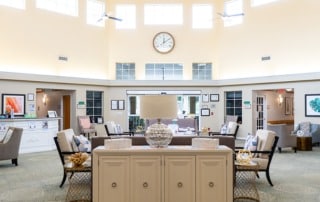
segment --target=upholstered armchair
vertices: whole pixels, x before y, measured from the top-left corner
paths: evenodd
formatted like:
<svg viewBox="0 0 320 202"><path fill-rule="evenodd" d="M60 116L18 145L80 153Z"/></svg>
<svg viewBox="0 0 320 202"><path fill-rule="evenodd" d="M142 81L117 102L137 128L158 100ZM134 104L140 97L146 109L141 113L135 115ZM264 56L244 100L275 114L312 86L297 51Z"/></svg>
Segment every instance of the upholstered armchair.
<svg viewBox="0 0 320 202"><path fill-rule="evenodd" d="M18 165L18 161L19 151L21 139L22 134L23 130L22 128L9 127L3 139L3 140L0 141L0 160L10 160L11 158L12 164Z"/></svg>
<svg viewBox="0 0 320 202"><path fill-rule="evenodd" d="M257 137L257 141L258 141L256 148L257 149L249 149L253 155L252 161L257 163L259 166L258 172L264 172L266 173L266 177L270 185L273 186L270 175L270 168L273 157L279 138L274 131L266 130L260 130L262 129L256 131L255 137ZM252 171L250 167L247 168L249 169L242 169L242 171ZM236 147L236 152L238 152L238 149L244 149ZM259 177L259 174L257 174L257 177Z"/></svg>
<svg viewBox="0 0 320 202"><path fill-rule="evenodd" d="M80 134L87 135L89 139L90 138L90 134L92 134L93 133L96 137L97 135L97 131L95 127L95 124L90 122L90 117L88 116L78 116L78 123L80 131Z"/></svg>
<svg viewBox="0 0 320 202"><path fill-rule="evenodd" d="M279 140L277 146L279 152L281 153L283 147L284 148L291 147L294 151L295 153L297 149L297 136L290 133L293 131L293 125L291 124L268 124L267 129L275 132L278 137L279 135Z"/></svg>
<svg viewBox="0 0 320 202"><path fill-rule="evenodd" d="M298 126L294 129L293 133L296 134L299 130L302 131L303 135L306 136L312 136L312 144L319 144L320 142L320 124L313 123L309 122L302 122L297 125Z"/></svg>

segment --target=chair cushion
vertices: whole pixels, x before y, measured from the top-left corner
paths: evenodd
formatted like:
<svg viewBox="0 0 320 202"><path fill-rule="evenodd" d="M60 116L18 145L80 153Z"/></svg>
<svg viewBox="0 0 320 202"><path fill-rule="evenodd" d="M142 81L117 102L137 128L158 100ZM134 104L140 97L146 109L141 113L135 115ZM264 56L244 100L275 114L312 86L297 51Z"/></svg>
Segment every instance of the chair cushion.
<svg viewBox="0 0 320 202"><path fill-rule="evenodd" d="M74 136L74 132L73 129L69 128L71 129L66 129L58 132L57 134L57 138L60 148L62 152L77 152L79 151L77 145L75 144L73 136Z"/></svg>
<svg viewBox="0 0 320 202"><path fill-rule="evenodd" d="M4 144L8 142L10 139L12 135L13 131L13 129L9 128L6 133L4 139L3 137L3 142Z"/></svg>
<svg viewBox="0 0 320 202"><path fill-rule="evenodd" d="M88 129L92 126L91 125L89 118L80 118L80 123L82 128L84 129Z"/></svg>
<svg viewBox="0 0 320 202"><path fill-rule="evenodd" d="M91 152L91 144L90 142L85 136L81 135L77 136L75 134L74 137L73 135L74 141L77 146L79 151L82 152Z"/></svg>
<svg viewBox="0 0 320 202"><path fill-rule="evenodd" d="M236 129L237 127L237 123L232 121L231 120L228 124L227 129L227 134L235 134Z"/></svg>
<svg viewBox="0 0 320 202"><path fill-rule="evenodd" d="M268 159L262 158L252 158L252 161L258 163L259 167L259 169L262 169L263 170L267 168L268 163Z"/></svg>
<svg viewBox="0 0 320 202"><path fill-rule="evenodd" d="M258 150L261 151L271 151L273 143L274 143L275 137L276 135L274 131L266 130L257 130L256 135L257 137L258 135ZM262 158L268 158L268 154L260 154L259 157Z"/></svg>

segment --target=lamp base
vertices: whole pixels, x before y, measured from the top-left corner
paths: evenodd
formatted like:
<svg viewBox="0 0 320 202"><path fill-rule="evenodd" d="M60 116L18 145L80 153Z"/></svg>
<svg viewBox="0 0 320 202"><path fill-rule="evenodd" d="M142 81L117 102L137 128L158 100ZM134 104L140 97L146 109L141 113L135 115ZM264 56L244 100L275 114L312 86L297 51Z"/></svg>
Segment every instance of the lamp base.
<svg viewBox="0 0 320 202"><path fill-rule="evenodd" d="M145 136L147 143L151 146L149 147L159 148L163 148L168 147L172 139L172 135L173 135L171 130L167 125L160 123L155 123L148 127L147 132L146 130Z"/></svg>

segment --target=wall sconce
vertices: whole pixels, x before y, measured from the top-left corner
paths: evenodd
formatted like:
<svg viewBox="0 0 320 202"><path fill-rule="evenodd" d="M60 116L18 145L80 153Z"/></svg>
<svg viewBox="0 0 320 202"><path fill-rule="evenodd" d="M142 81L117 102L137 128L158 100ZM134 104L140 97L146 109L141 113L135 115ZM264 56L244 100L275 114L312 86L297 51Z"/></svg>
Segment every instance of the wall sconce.
<svg viewBox="0 0 320 202"><path fill-rule="evenodd" d="M279 106L282 106L283 100L282 94L279 94L278 99Z"/></svg>
<svg viewBox="0 0 320 202"><path fill-rule="evenodd" d="M45 106L47 104L47 100L48 100L47 94L43 94L43 96L42 101Z"/></svg>

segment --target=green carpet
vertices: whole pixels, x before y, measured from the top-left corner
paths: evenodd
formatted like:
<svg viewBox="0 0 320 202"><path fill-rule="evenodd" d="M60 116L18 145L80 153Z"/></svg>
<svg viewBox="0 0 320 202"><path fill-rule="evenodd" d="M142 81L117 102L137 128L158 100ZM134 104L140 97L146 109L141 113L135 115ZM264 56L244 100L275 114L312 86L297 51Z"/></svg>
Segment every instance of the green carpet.
<svg viewBox="0 0 320 202"><path fill-rule="evenodd" d="M26 154L21 154L19 158L19 166L16 167L11 165L11 161L0 161L0 202L36 202L65 201L66 194L68 189L68 182L67 180L63 188L58 188L62 178L62 167L58 155L56 151L45 152ZM274 185L272 188L268 183L264 173L260 173L260 177L256 182L260 197L260 201L265 202L320 202L320 147L313 147L313 151L299 151L296 153L290 150L285 150L281 153L276 152L271 167L271 177Z"/></svg>

